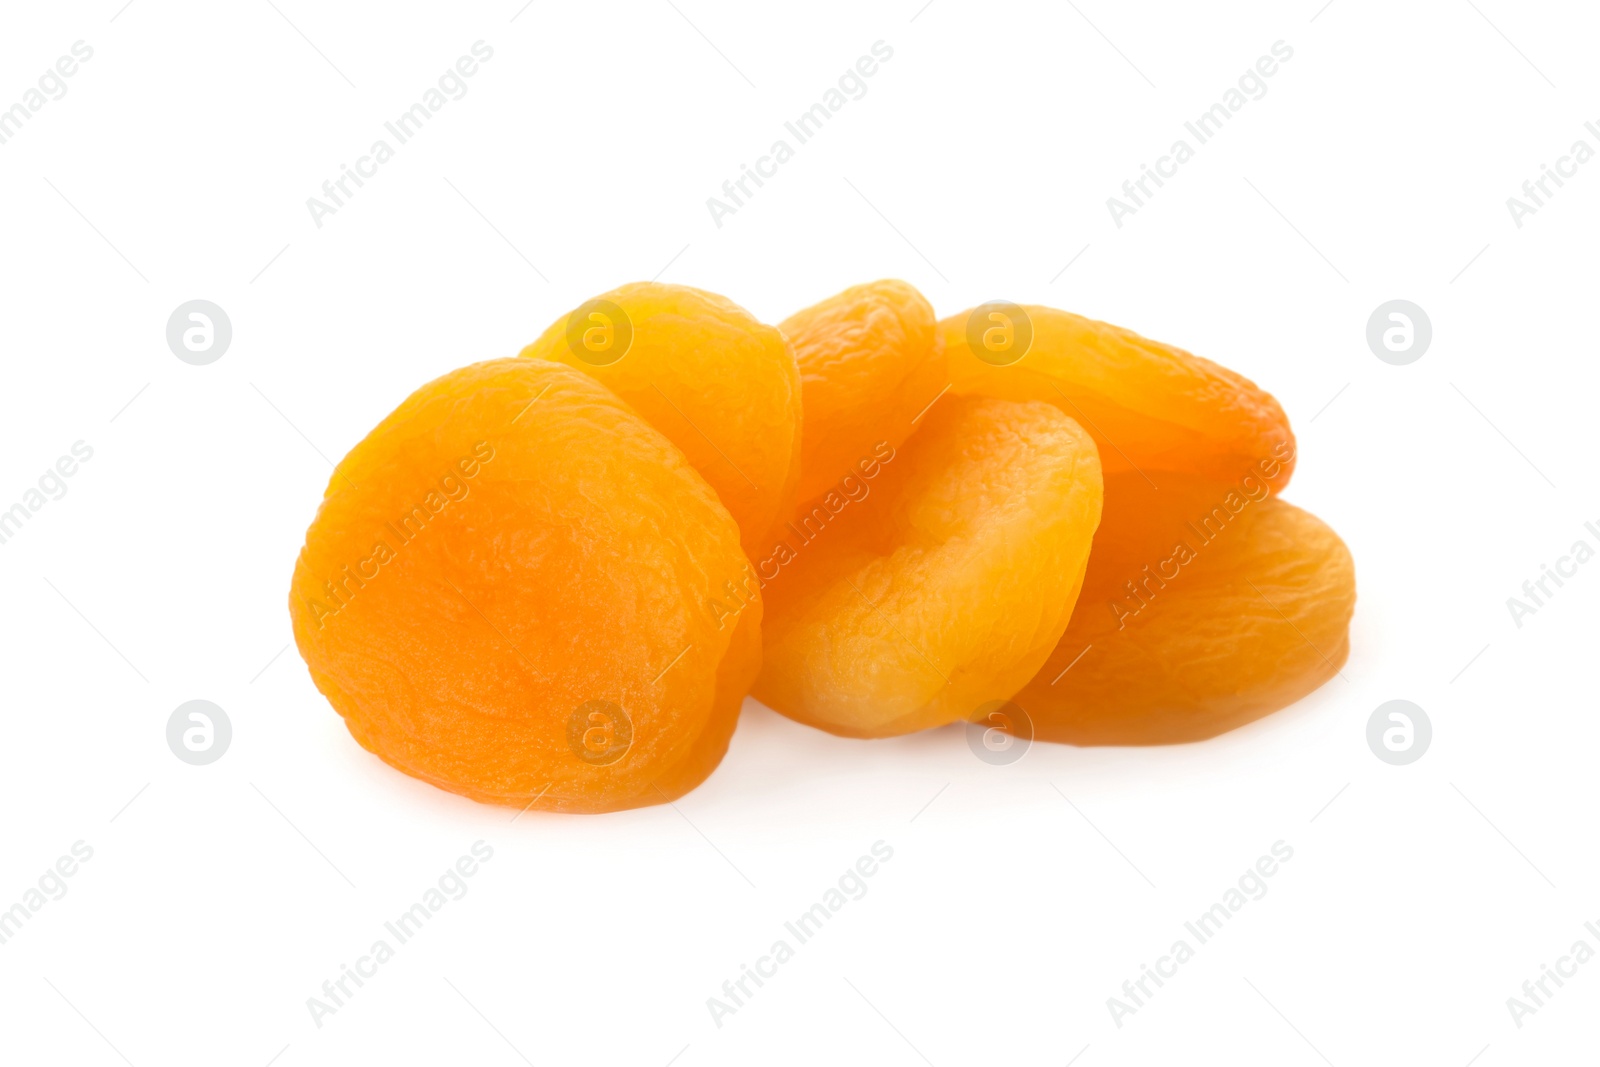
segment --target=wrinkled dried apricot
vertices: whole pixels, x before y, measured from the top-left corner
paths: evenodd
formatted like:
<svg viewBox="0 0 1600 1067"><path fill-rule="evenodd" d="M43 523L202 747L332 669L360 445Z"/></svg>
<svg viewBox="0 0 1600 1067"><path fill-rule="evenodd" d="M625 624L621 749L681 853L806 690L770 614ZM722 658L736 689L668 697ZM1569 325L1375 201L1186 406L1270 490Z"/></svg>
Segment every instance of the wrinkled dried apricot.
<svg viewBox="0 0 1600 1067"><path fill-rule="evenodd" d="M1100 465L1091 437L1054 407L1041 403L948 397L933 406L902 450L891 449L789 526L786 550L757 566L765 600L764 665L754 695L781 713L836 734L864 737L892 736L963 719L986 702L1008 696L1036 673L1068 624L1102 505Z"/></svg>
<svg viewBox="0 0 1600 1067"><path fill-rule="evenodd" d="M596 380L552 361L513 358L470 365L423 386L371 431L338 465L295 566L290 601L296 642L313 678L358 742L403 772L479 801L570 812L610 811L673 799L702 781L721 759L759 660L760 598L753 594L731 613L710 608L723 584L748 568L733 519L678 448Z"/></svg>
<svg viewBox="0 0 1600 1067"><path fill-rule="evenodd" d="M520 355L564 362L600 380L684 452L692 466L706 479L739 525L745 547L753 554L765 546L790 507L799 475L801 400L799 373L790 346L779 329L764 325L725 297L685 286L647 282L625 285L587 302L554 323Z"/></svg>
<svg viewBox="0 0 1600 1067"><path fill-rule="evenodd" d="M1048 307L1015 305L996 302L941 320L938 327L945 343L954 394L1040 400L1056 405L1083 425L1095 439L1107 474L1127 470L1188 472L1226 482L1264 457L1293 452L1293 435L1286 416L1274 398L1240 375L1176 347L1149 340L1129 330ZM1287 482L1292 465L1277 484Z"/></svg>
<svg viewBox="0 0 1600 1067"><path fill-rule="evenodd" d="M1355 596L1353 564L1347 548L1332 530L1310 513L1268 495L1270 478L1221 483L1168 473L1159 475L1159 491L1136 472L1106 476L1104 512L1076 610L1064 636L1038 675L1012 699L1031 718L1035 738L1079 744L1135 745L1196 741L1236 728L1294 702L1331 678L1345 662Z"/></svg>
<svg viewBox="0 0 1600 1067"><path fill-rule="evenodd" d="M1323 522L1275 497L1295 469L1295 438L1277 401L1243 377L1180 349L1055 309L995 303L940 321L910 284L889 279L849 288L770 328L721 296L681 286L639 282L585 302L513 358L471 365L423 386L339 463L295 567L290 600L296 641L315 681L359 743L407 774L480 801L571 812L604 812L675 799L702 781L723 757L747 689L786 716L847 737L886 737L1020 709L1030 737L1081 744L1155 744L1207 739L1289 704L1336 674L1347 656L1355 577L1347 548Z"/></svg>
<svg viewBox="0 0 1600 1067"><path fill-rule="evenodd" d="M897 449L915 428L914 421L946 385L946 373L932 308L915 287L899 280L884 280L852 287L789 317L778 326L792 345L799 369L803 402L801 470L797 501L808 502L836 487L880 442Z"/></svg>

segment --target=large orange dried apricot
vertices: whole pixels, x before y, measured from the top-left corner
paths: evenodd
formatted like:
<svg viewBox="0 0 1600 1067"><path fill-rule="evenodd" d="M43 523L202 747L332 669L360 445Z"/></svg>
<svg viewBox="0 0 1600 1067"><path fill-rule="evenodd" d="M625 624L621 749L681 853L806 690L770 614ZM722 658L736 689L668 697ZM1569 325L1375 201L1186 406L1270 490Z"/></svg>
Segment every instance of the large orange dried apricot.
<svg viewBox="0 0 1600 1067"><path fill-rule="evenodd" d="M671 800L701 782L721 759L759 660L760 597L753 592L732 612L712 608L724 584L747 570L736 524L681 451L602 384L556 362L514 358L473 364L423 386L357 444L336 469L295 567L290 602L296 641L315 682L362 745L405 773L480 801L569 812L603 812Z"/></svg>
<svg viewBox="0 0 1600 1067"><path fill-rule="evenodd" d="M899 450L889 449L789 526L783 550L757 566L765 586L764 667L754 692L759 699L792 718L847 736L876 737L905 733L966 718L987 702L1008 697L1036 673L1064 631L1076 597L1101 507L1101 474L1094 443L1076 423L1048 404L975 398L944 398L929 411L916 434Z"/></svg>
<svg viewBox="0 0 1600 1067"><path fill-rule="evenodd" d="M744 546L753 554L769 545L771 531L782 521L791 505L799 472L801 389L794 355L780 330L757 322L747 311L721 296L685 286L648 282L628 284L587 302L546 329L521 355L567 363L604 383L677 446L718 495L741 528Z"/></svg>
<svg viewBox="0 0 1600 1067"><path fill-rule="evenodd" d="M1032 720L1035 738L1079 744L1154 744L1202 740L1252 721L1293 702L1329 680L1345 662L1355 596L1353 562L1340 537L1313 515L1268 495L1275 479L1248 475L1228 484L1176 474L1161 474L1159 492L1136 472L1106 476L1104 512L1077 607L1063 638L1038 675L1013 698Z"/></svg>
<svg viewBox="0 0 1600 1067"><path fill-rule="evenodd" d="M1274 398L1240 375L1176 347L1149 340L1128 330L1052 308L994 302L939 321L946 348L954 394L1048 401L1079 421L1094 436L1107 474L1138 469L1163 484L1151 471L1187 472L1226 482L1264 457L1293 453L1293 436L1286 416ZM1287 482L1292 466L1277 483Z"/></svg>
<svg viewBox="0 0 1600 1067"><path fill-rule="evenodd" d="M915 428L914 422L948 383L932 307L914 287L899 280L885 280L849 288L784 320L779 327L791 343L799 368L803 401L801 472L797 501L807 503L836 487L843 477L858 474L855 466L882 442L890 449L898 448Z"/></svg>

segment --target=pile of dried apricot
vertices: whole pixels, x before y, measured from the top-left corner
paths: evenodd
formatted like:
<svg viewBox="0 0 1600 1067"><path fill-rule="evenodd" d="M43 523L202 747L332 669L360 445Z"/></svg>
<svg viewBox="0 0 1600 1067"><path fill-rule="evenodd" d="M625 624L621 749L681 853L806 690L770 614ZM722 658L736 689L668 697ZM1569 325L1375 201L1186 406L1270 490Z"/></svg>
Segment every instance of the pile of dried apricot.
<svg viewBox="0 0 1600 1067"><path fill-rule="evenodd" d="M1152 744L1200 740L1254 720L1311 692L1344 664L1354 600L1353 564L1343 542L1317 518L1276 498L1296 465L1295 439L1280 405L1248 380L1179 349L1055 309L994 303L942 320L906 282L882 281L849 289L770 327L721 296L682 286L640 282L591 299L549 327L518 356L468 365L421 387L338 463L295 566L289 602L296 641L313 679L359 743L407 774L480 801L562 812L604 812L673 800L698 784L721 762L747 692L791 718L843 736L877 738L989 717L1003 704L1034 738L1078 744Z"/></svg>

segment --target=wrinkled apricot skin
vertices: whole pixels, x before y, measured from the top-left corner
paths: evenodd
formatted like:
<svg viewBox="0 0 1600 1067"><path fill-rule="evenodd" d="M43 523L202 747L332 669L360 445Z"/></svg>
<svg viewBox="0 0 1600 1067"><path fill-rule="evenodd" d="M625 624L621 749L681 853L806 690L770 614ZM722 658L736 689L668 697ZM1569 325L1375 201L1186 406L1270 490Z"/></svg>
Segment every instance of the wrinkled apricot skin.
<svg viewBox="0 0 1600 1067"><path fill-rule="evenodd" d="M621 286L561 317L520 353L524 357L563 362L601 381L683 451L692 466L705 478L740 526L745 547L753 555L764 547L791 507L800 470L801 388L794 354L780 330L760 323L742 308L722 296L684 286L647 282Z"/></svg>
<svg viewBox="0 0 1600 1067"><path fill-rule="evenodd" d="M1036 673L1067 627L1100 514L1102 489L1098 456L1089 435L1055 408L1042 403L947 397L932 407L904 448L890 453L858 496L816 506L806 526L791 525L791 551L765 579L764 668L754 691L760 701L788 716L836 734L858 737L888 737L964 719L986 702L1007 697Z"/></svg>
<svg viewBox="0 0 1600 1067"><path fill-rule="evenodd" d="M1081 745L1140 745L1198 741L1241 726L1298 700L1334 676L1346 660L1355 595L1353 562L1342 540L1315 516L1267 494L1267 489L1161 473L1159 492L1135 472L1106 477L1104 513L1077 608L1063 638L1039 674L1013 698L1031 717L1035 738Z"/></svg>
<svg viewBox="0 0 1600 1067"><path fill-rule="evenodd" d="M423 386L366 436L338 465L296 563L289 600L296 642L314 680L359 743L405 773L478 801L567 812L604 812L671 800L697 785L720 762L759 660L760 598L752 594L733 614L709 609L725 580L737 580L747 567L734 520L676 446L594 379L553 361L511 358L470 365ZM592 727L603 751L620 714L632 738L608 763L584 758ZM590 719L590 707L615 710Z"/></svg>
<svg viewBox="0 0 1600 1067"><path fill-rule="evenodd" d="M885 280L849 288L784 320L779 327L791 343L799 368L803 401L801 472L797 501L810 502L834 487L846 476L858 475L855 466L881 442L897 449L914 430L914 421L946 385L947 371L931 305L913 286L899 280Z"/></svg>
<svg viewBox="0 0 1600 1067"><path fill-rule="evenodd" d="M1052 308L1025 305L1018 312L986 306L943 319L938 326L946 348L953 393L1046 401L1061 408L1094 435L1106 473L1176 471L1228 482L1259 459L1286 449L1293 454L1294 438L1285 414L1272 396L1234 372L1181 349L1146 339L1131 331ZM1277 485L1288 482L1293 465Z"/></svg>

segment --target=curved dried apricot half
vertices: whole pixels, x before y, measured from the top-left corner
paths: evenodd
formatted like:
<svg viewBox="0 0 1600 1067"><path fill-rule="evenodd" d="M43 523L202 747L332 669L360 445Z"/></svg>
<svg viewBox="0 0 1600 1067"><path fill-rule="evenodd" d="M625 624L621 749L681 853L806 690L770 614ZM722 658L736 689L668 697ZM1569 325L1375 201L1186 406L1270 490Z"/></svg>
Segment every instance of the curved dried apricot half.
<svg viewBox="0 0 1600 1067"><path fill-rule="evenodd" d="M1094 443L1076 423L1048 404L975 398L945 398L931 409L915 435L899 450L891 449L789 526L785 550L757 566L765 597L764 664L754 695L785 715L838 734L862 737L892 736L963 719L986 702L1007 697L1033 676L1057 643L1072 611L1101 508L1101 474Z"/></svg>
<svg viewBox="0 0 1600 1067"><path fill-rule="evenodd" d="M1128 470L1188 472L1225 482L1236 479L1265 457L1291 457L1279 485L1288 482L1295 442L1285 413L1272 396L1235 372L1178 348L1146 339L1125 329L1052 308L994 302L939 321L939 328L947 349L953 394L1041 400L1055 405L1080 422L1094 436L1107 474Z"/></svg>
<svg viewBox="0 0 1600 1067"><path fill-rule="evenodd" d="M856 464L872 454L879 441L897 449L915 428L914 422L946 385L946 373L931 305L913 286L899 280L883 280L849 288L784 320L779 327L792 344L799 369L803 401L801 471L797 501L808 502L835 488L844 476L856 474Z"/></svg>
<svg viewBox="0 0 1600 1067"><path fill-rule="evenodd" d="M1315 516L1269 495L1262 480L1223 484L1190 477L1164 476L1157 492L1137 472L1106 476L1104 513L1076 611L1060 643L1038 675L1012 699L1031 717L1035 738L1084 745L1155 744L1203 740L1260 718L1299 699L1331 678L1346 661L1355 594L1352 558L1340 538Z"/></svg>
<svg viewBox="0 0 1600 1067"><path fill-rule="evenodd" d="M685 286L650 282L628 284L587 302L546 329L521 355L567 363L604 383L677 446L718 495L741 529L744 545L753 554L765 546L790 507L799 473L801 394L798 369L788 342L777 328L761 324L745 310L722 296Z"/></svg>
<svg viewBox="0 0 1600 1067"><path fill-rule="evenodd" d="M295 567L290 600L296 642L315 682L361 744L403 772L479 801L570 812L604 812L674 799L704 779L723 756L744 695L758 667L760 599L753 594L734 612L712 610L722 584L747 569L734 520L678 448L596 380L554 362L513 358L470 365L423 386L378 425L338 464Z"/></svg>

